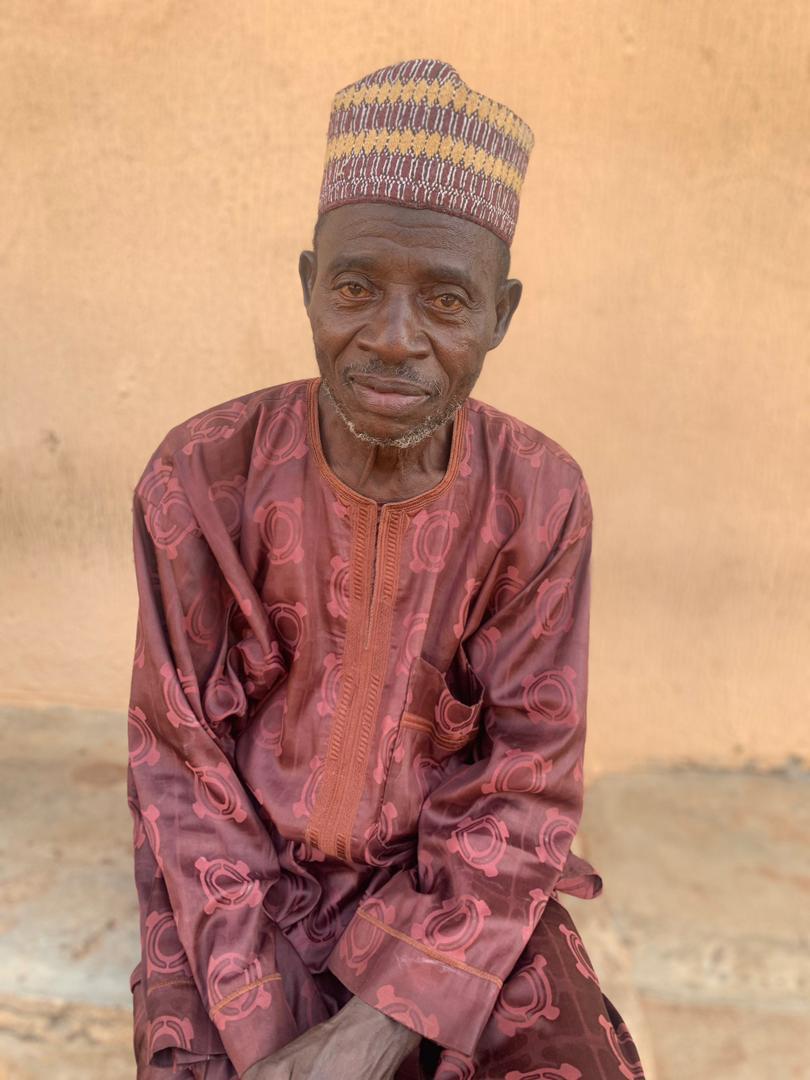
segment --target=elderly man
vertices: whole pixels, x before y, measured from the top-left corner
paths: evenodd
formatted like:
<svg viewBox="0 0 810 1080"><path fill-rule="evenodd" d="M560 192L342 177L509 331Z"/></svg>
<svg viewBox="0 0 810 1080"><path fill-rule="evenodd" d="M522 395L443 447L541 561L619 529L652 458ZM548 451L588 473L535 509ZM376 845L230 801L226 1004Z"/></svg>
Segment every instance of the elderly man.
<svg viewBox="0 0 810 1080"><path fill-rule="evenodd" d="M320 376L263 389L198 414L169 433L149 460L134 495L134 546L140 602L130 709L130 792L143 949L132 979L138 1077L358 1080L403 1077L587 1080L643 1077L630 1034L605 996L558 893L593 896L601 886L593 869L569 850L581 814L592 509L579 465L547 435L469 396L488 352L502 341L519 301L522 285L509 277L509 251L532 134L507 108L471 91L448 64L417 59L382 69L340 92L335 99L314 246L299 261Z"/></svg>

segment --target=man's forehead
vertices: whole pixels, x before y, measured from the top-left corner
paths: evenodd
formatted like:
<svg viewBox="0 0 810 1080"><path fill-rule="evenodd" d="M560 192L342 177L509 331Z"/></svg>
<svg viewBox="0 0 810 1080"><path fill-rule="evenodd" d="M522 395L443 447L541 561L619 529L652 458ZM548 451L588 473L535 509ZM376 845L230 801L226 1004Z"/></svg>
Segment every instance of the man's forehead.
<svg viewBox="0 0 810 1080"><path fill-rule="evenodd" d="M470 278L474 278L476 265L489 262L499 242L489 231L472 222L449 215L428 210L365 203L340 207L324 215L319 222L318 243L331 266L350 260L359 270L365 263L369 269L388 261L406 261L415 267L421 264L427 269L440 264Z"/></svg>

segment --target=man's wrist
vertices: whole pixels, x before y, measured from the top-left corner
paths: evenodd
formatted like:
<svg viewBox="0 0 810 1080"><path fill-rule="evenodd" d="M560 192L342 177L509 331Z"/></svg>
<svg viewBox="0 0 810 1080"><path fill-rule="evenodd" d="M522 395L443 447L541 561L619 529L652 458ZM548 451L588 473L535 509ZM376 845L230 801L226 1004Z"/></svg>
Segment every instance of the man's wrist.
<svg viewBox="0 0 810 1080"><path fill-rule="evenodd" d="M379 1030L382 1038L386 1038L390 1045L400 1048L405 1056L421 1042L421 1035L406 1025L396 1020L379 1010L369 1005L361 999L356 996L352 998L350 1006L365 1017L366 1022L373 1023Z"/></svg>

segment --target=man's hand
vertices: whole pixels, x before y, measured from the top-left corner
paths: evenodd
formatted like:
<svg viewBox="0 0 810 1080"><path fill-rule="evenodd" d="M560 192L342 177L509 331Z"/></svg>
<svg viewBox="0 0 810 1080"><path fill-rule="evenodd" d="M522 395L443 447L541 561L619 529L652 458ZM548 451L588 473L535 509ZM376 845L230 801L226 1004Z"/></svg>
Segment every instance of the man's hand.
<svg viewBox="0 0 810 1080"><path fill-rule="evenodd" d="M330 1020L313 1027L275 1053L248 1067L241 1080L392 1080L398 1066L419 1043L421 1036L355 997Z"/></svg>

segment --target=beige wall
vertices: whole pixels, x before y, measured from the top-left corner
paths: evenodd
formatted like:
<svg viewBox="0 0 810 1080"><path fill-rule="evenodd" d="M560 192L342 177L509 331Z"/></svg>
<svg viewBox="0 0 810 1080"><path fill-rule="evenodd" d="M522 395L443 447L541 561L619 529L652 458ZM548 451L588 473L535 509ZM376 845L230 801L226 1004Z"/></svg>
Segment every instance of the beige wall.
<svg viewBox="0 0 810 1080"><path fill-rule="evenodd" d="M129 492L151 450L170 425L216 401L315 371L294 265L313 223L331 92L374 67L415 54L451 60L471 84L513 106L537 132L512 262L526 285L524 303L506 344L489 358L475 394L547 431L580 460L590 484L596 512L589 760L591 774L650 760L777 764L794 754L809 759L808 356L810 352L810 7L805 0L548 0L453 4L354 0L353 4L194 0L6 0L0 7L0 346L3 350L1 699L125 708L136 602L129 547Z"/></svg>

